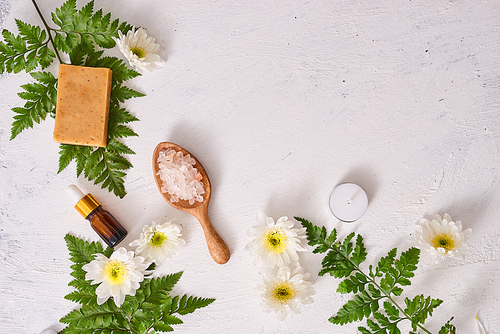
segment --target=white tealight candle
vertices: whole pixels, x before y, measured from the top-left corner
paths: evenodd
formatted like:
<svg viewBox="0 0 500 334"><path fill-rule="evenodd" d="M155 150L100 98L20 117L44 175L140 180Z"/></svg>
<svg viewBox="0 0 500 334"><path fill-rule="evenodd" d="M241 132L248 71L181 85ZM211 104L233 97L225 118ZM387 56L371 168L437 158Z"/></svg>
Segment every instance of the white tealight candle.
<svg viewBox="0 0 500 334"><path fill-rule="evenodd" d="M333 214L340 220L346 222L354 222L363 216L367 209L368 205L368 199L365 191L359 186L353 183L345 183L337 186L333 191L330 197L330 207Z"/></svg>

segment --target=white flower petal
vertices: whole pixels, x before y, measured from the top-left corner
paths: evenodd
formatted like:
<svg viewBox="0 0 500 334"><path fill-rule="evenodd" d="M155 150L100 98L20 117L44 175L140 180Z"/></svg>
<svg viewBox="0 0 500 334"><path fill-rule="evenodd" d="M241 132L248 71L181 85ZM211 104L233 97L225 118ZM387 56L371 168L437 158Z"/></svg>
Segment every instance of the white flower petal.
<svg viewBox="0 0 500 334"><path fill-rule="evenodd" d="M470 228L462 232L462 225L461 221L454 222L450 216L446 214L442 217L436 213L433 220L429 221L425 219L421 219L419 224L415 224L413 239L415 246L428 251L435 256L437 262L444 260L449 257L455 257L463 254L467 247L464 243L465 240L472 232ZM441 245L443 238L448 241L448 245Z"/></svg>
<svg viewBox="0 0 500 334"><path fill-rule="evenodd" d="M119 294L117 295L113 295L113 298L115 303L117 307L119 307L123 304L125 297L125 295L123 294Z"/></svg>
<svg viewBox="0 0 500 334"><path fill-rule="evenodd" d="M92 284L99 284L96 290L97 299L97 303L101 305L112 296L116 305L120 307L124 300L126 294L134 295L139 286L138 282L142 281L147 273L144 258L140 257L134 258L134 253L129 251L122 247L114 251L112 255L108 258L101 254L97 254L94 260L82 267L86 272L86 280L93 280Z"/></svg>
<svg viewBox="0 0 500 334"><path fill-rule="evenodd" d="M126 280L120 287L120 290L122 294L129 294L132 290L132 284L130 280Z"/></svg>
<svg viewBox="0 0 500 334"><path fill-rule="evenodd" d="M486 334L486 332L483 325L482 324L479 319L477 315L476 317L475 317L478 328L478 330L479 334Z"/></svg>
<svg viewBox="0 0 500 334"><path fill-rule="evenodd" d="M315 293L310 282L305 279L306 275L308 278L310 274L304 274L303 269L299 267L292 272L288 267L280 267L276 275L270 272L266 273L263 280L263 284L257 288L261 295L261 303L265 311L271 312L274 311L278 320L283 320L289 315L293 313L300 313L301 304L308 304L313 301L310 296ZM288 296L276 298L277 292L283 289L288 292ZM279 285L280 290L276 290Z"/></svg>
<svg viewBox="0 0 500 334"><path fill-rule="evenodd" d="M138 239L129 244L131 246L137 246L136 250L136 254L140 255L150 260L159 264L172 257L180 252L180 246L185 245L185 241L181 238L182 236L181 232L182 228L180 225L174 224L170 221L160 225L159 220L154 220L151 226L146 225L143 227L143 231ZM160 239L156 240L162 244L153 243L152 239L156 234L161 234L164 239Z"/></svg>
<svg viewBox="0 0 500 334"><path fill-rule="evenodd" d="M254 238L251 242L247 244L245 248L249 251L250 255L256 257L268 267L272 268L276 266L283 267L292 263L298 265L298 257L297 252L306 250L301 241L306 237L305 228L294 228L295 222L289 221L287 217L281 217L275 224L273 219L258 211L256 218L258 225L252 227L246 234Z"/></svg>
<svg viewBox="0 0 500 334"><path fill-rule="evenodd" d="M124 35L119 30L119 38L113 38L121 52L124 54L125 58L129 61L130 65L144 72L149 72L152 70L163 67L164 62L157 53L160 47L159 45L155 43L155 39L147 36L145 29L141 28L137 29L133 28ZM135 50L140 48L141 52L136 54L133 50Z"/></svg>
<svg viewBox="0 0 500 334"><path fill-rule="evenodd" d="M96 290L96 293L98 297L104 300L106 300L111 296L110 289L110 285L105 282L101 284L100 284Z"/></svg>
<svg viewBox="0 0 500 334"><path fill-rule="evenodd" d="M97 300L98 305L102 305L105 301L106 302L109 297L110 296L108 296L104 298L103 298L99 296L98 295Z"/></svg>

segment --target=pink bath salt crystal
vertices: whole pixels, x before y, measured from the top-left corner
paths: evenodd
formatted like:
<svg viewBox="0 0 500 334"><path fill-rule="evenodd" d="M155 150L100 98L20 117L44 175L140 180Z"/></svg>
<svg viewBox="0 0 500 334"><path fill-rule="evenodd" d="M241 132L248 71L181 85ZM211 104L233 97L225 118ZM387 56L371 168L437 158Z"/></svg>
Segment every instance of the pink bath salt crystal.
<svg viewBox="0 0 500 334"><path fill-rule="evenodd" d="M171 202L177 202L180 200L187 200L191 206L195 201L202 202L205 191L202 182L201 184L202 174L193 166L197 163L188 153L185 157L181 151L177 152L172 149L166 149L159 152L158 160L159 168L158 174L162 182L161 191L170 195Z"/></svg>

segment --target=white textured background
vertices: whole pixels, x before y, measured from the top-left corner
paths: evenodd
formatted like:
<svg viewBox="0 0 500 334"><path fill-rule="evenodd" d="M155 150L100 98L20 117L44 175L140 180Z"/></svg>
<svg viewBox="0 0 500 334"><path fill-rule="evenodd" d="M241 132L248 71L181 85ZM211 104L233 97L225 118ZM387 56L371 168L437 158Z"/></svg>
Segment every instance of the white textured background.
<svg viewBox="0 0 500 334"><path fill-rule="evenodd" d="M446 213L474 230L465 259L435 264L425 253L407 296L423 293L445 300L426 326L434 333L453 315L460 334L476 333L476 313L490 333L500 333L500 151L500 1L468 0L234 1L108 1L96 0L96 6L134 25L146 27L162 46L161 55L167 60L165 68L127 83L148 96L126 102L125 107L142 121L131 124L140 137L125 140L137 154L129 158L134 167L126 177L127 196L121 200L81 178L76 180L74 164L58 175L58 145L52 141L53 122L51 118L9 141L13 107L23 106L19 85L32 81L28 74L3 74L0 78L0 333L39 333L46 329L61 330L58 320L77 305L62 298L69 292L70 270L64 235L69 232L96 241L98 237L74 209L64 190L71 182L97 197L130 231L124 245L138 237L143 225L156 217L176 218L183 226L187 243L181 254L159 268L162 273L185 271L174 292L218 299L212 305L182 318L186 323L175 327L177 333L355 333L358 323L342 327L330 324L327 319L349 298L335 293L338 279L316 276L322 258L309 252L301 254L302 265L314 275L315 303L304 307L301 314L280 322L262 310L252 288L261 281L262 273L243 247L250 241L245 232L254 224L257 210L274 217L301 216L329 229L337 227L342 237L353 231L363 234L369 253L368 263L376 261L394 246L404 250L415 221ZM232 252L231 260L223 267L214 263L207 252L201 228L195 219L166 205L153 181L150 163L153 148L161 141L172 141L192 151L207 169L214 187L209 216ZM345 181L357 182L367 191L370 202L367 214L354 224L338 224L328 209L328 198L334 186ZM0 0L0 26L16 33L15 18L41 25L30 0ZM47 19L61 1L38 1ZM48 69L57 74L55 65Z"/></svg>

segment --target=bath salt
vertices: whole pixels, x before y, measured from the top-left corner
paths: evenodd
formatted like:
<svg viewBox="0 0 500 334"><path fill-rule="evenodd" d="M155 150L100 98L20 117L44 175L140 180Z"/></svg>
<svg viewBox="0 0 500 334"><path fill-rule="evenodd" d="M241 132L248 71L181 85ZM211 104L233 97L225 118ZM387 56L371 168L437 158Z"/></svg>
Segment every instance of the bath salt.
<svg viewBox="0 0 500 334"><path fill-rule="evenodd" d="M159 152L158 160L159 168L158 174L162 181L161 192L170 194L170 201L174 203L180 200L187 200L191 206L195 201L202 202L205 191L203 186L201 173L194 167L196 161L188 154L184 156L181 151L177 152L172 149L164 149Z"/></svg>

